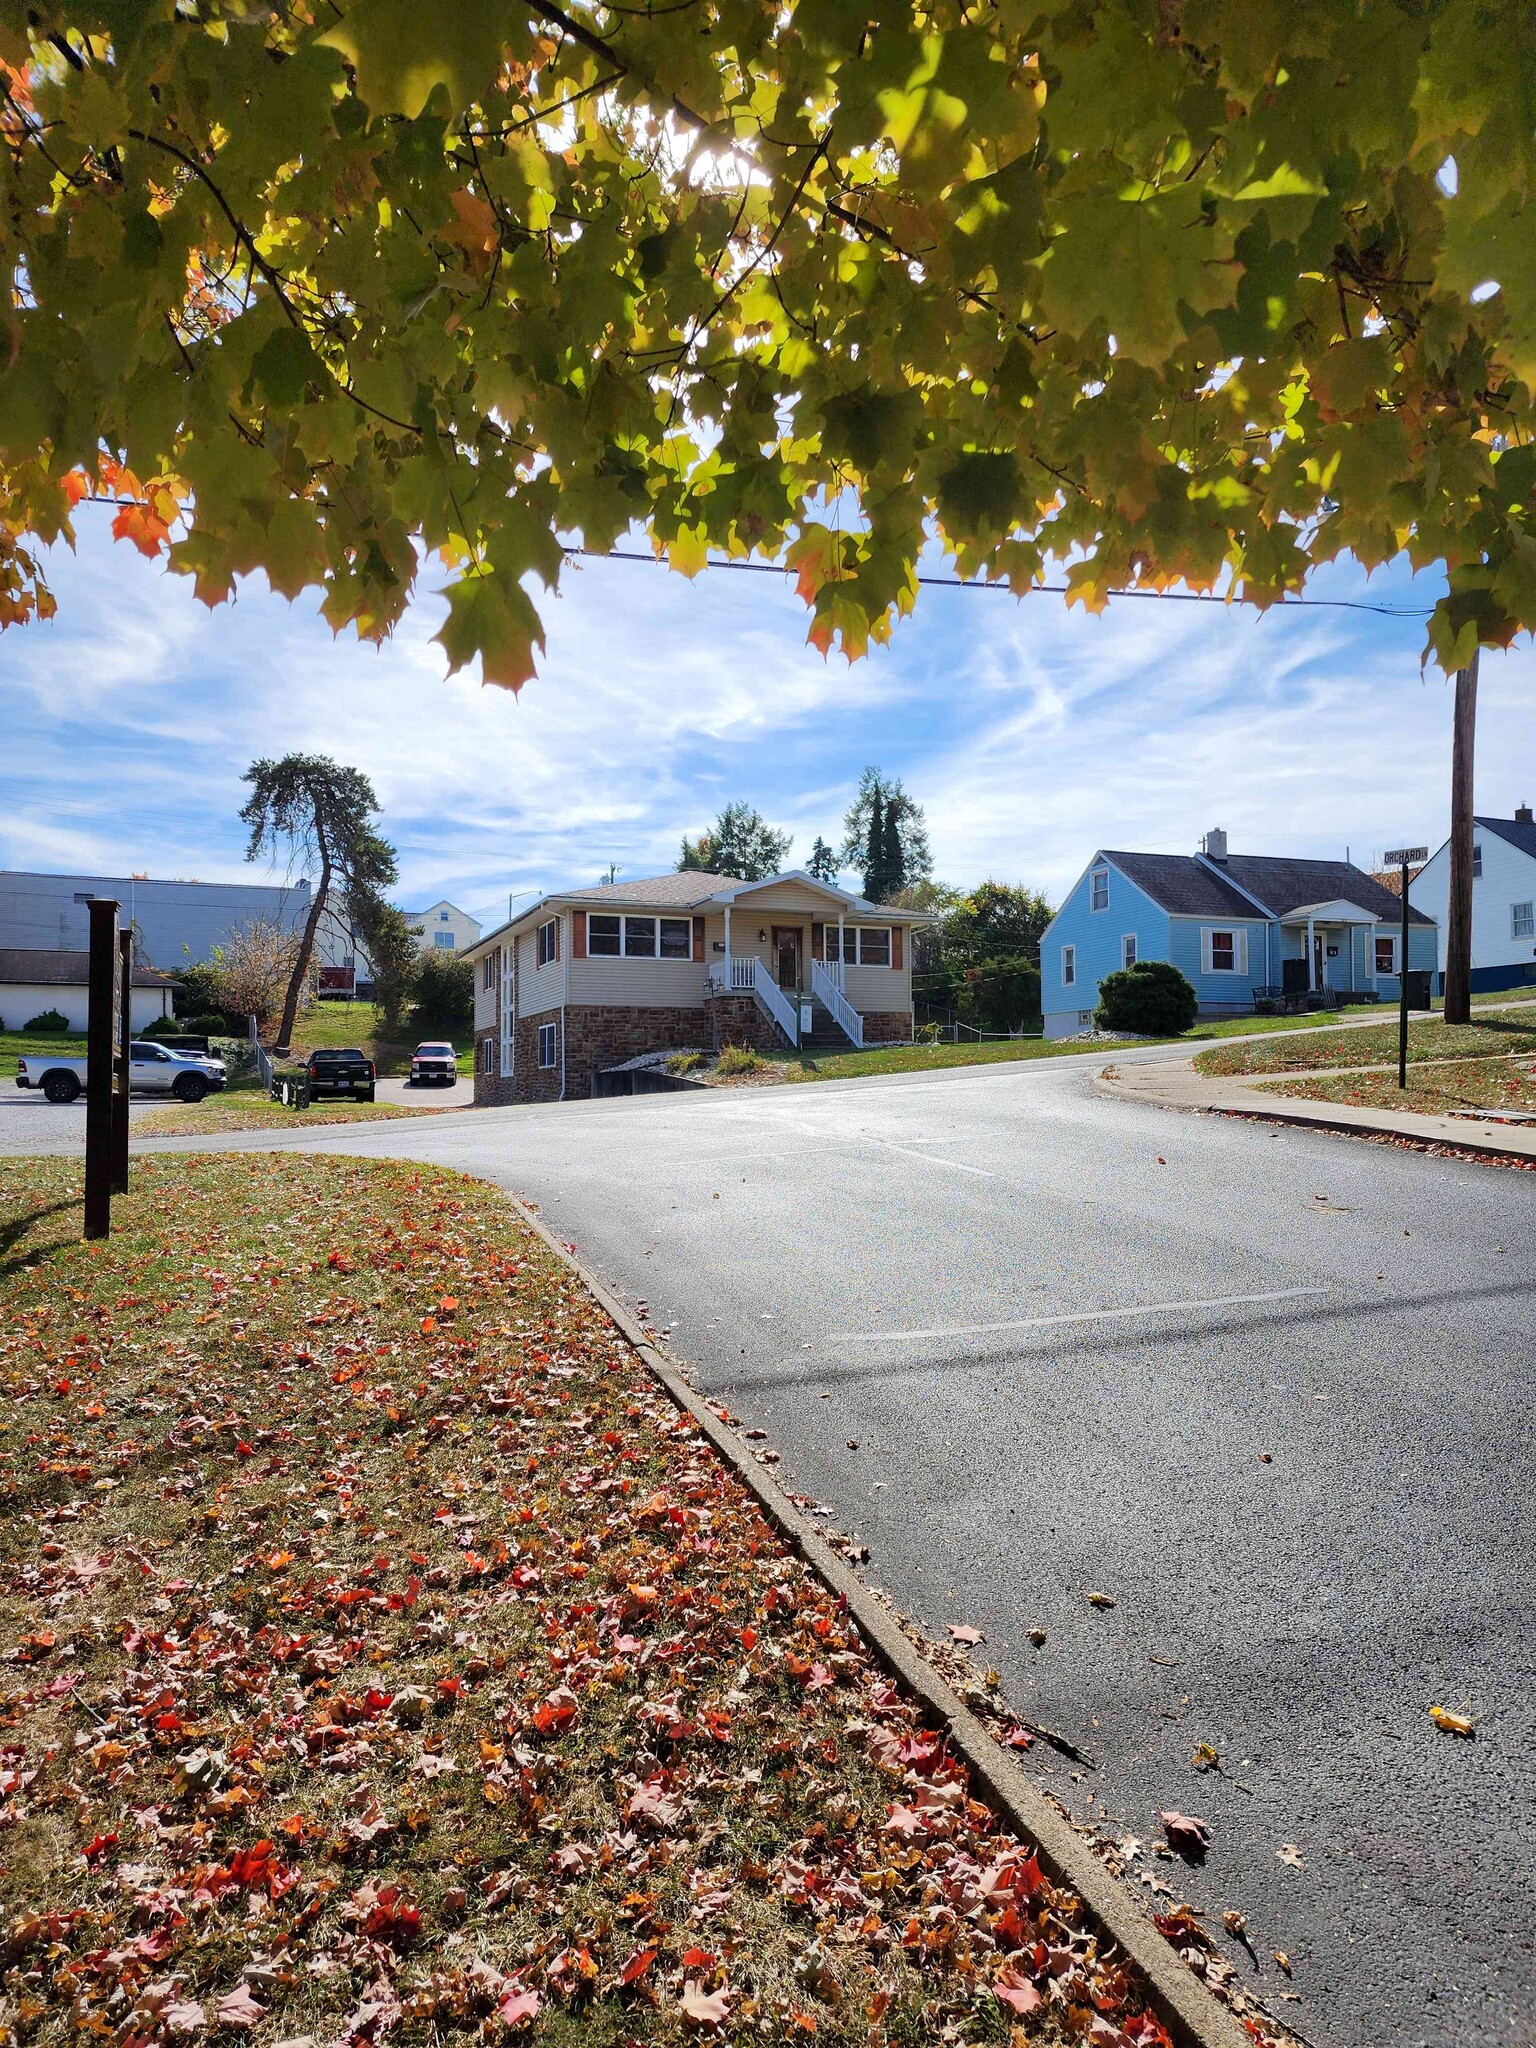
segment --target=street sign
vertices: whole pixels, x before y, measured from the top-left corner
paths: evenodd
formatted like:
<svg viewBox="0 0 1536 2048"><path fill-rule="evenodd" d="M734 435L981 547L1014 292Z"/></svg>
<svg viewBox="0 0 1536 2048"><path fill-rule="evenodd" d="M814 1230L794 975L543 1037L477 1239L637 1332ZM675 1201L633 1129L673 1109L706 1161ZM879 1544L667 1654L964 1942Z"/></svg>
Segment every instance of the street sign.
<svg viewBox="0 0 1536 2048"><path fill-rule="evenodd" d="M1384 866L1420 864L1428 860L1428 846L1419 846L1386 851L1382 857Z"/></svg>

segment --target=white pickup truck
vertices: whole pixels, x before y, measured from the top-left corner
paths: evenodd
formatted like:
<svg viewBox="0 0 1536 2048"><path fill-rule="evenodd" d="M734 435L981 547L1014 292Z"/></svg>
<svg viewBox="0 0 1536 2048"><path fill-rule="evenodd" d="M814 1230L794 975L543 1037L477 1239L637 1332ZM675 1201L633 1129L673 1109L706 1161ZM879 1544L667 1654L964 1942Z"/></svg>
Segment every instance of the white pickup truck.
<svg viewBox="0 0 1536 2048"><path fill-rule="evenodd" d="M149 1041L133 1041L130 1047L130 1088L132 1092L167 1093L186 1105L198 1103L210 1092L226 1087L227 1067L217 1056L176 1052ZM50 1103L67 1104L76 1100L86 1087L88 1061L57 1056L24 1054L18 1059L17 1087L39 1089Z"/></svg>

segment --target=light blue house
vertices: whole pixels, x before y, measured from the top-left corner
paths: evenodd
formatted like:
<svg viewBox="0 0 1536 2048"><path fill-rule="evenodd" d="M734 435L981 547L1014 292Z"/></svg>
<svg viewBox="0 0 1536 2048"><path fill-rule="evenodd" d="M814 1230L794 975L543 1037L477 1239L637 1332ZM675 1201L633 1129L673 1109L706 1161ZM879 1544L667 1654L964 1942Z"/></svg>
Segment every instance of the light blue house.
<svg viewBox="0 0 1536 2048"><path fill-rule="evenodd" d="M1401 902L1371 876L1349 862L1228 854L1225 832L1211 831L1193 856L1106 850L1097 852L1047 928L1041 940L1042 1006L1047 1037L1069 1036L1091 1025L1102 977L1139 960L1170 961L1195 987L1202 1015L1239 1015L1254 1010L1256 993L1267 1000L1282 993L1322 1008L1348 999L1395 1001L1399 994ZM1438 935L1433 918L1411 908L1408 969L1435 971Z"/></svg>

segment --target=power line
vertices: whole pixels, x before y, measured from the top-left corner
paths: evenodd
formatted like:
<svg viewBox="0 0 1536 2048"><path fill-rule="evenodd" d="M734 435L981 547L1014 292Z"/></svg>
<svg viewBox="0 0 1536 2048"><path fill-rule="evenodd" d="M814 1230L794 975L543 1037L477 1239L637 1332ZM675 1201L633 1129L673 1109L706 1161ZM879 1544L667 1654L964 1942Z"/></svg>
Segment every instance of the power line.
<svg viewBox="0 0 1536 2048"><path fill-rule="evenodd" d="M1270 609L1305 607L1343 609L1392 617L1427 617L1435 608L1431 605L1395 605L1362 600L1298 596L1278 598ZM1163 591L1134 586L1112 589L1106 596L1220 605L1230 608L1233 600L1218 594L1189 591ZM918 585L1012 594L1008 583L921 573L915 579ZM601 550L567 545L564 552L572 556L660 565L663 558L643 551ZM776 563L709 557L705 566L788 578L793 571ZM1038 583L1017 594L1070 594L1070 587L1064 583Z"/></svg>

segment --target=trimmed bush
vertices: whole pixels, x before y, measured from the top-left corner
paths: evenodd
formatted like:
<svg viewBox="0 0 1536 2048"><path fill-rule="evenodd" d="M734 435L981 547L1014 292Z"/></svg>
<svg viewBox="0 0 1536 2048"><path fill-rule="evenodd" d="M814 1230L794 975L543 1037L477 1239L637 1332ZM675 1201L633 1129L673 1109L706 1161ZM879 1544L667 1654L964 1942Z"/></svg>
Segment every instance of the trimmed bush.
<svg viewBox="0 0 1536 2048"><path fill-rule="evenodd" d="M67 1034L70 1028L67 1018L54 1008L32 1017L24 1026L25 1032L52 1035Z"/></svg>
<svg viewBox="0 0 1536 2048"><path fill-rule="evenodd" d="M699 1050L688 1050L675 1053L669 1056L665 1063L666 1071L674 1075L687 1075L705 1064L705 1055Z"/></svg>
<svg viewBox="0 0 1536 2048"><path fill-rule="evenodd" d="M1094 1018L1099 1029L1160 1037L1182 1035L1194 1025L1198 1011L1198 996L1188 979L1171 963L1147 960L1106 975L1100 985L1100 1000Z"/></svg>

